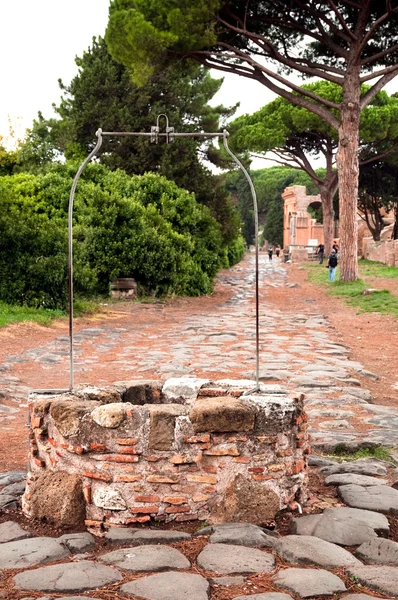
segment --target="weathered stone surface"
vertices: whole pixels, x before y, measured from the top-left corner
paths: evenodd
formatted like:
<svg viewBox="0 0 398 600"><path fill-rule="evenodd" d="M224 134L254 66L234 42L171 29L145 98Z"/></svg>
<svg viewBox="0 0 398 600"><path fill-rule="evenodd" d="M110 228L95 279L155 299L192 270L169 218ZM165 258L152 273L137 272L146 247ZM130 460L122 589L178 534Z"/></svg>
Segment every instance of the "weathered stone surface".
<svg viewBox="0 0 398 600"><path fill-rule="evenodd" d="M341 474L337 474L329 475L325 480L325 485L347 485L351 484L359 486L378 486L385 485L389 482L384 479L376 479L378 478L352 473L343 473Z"/></svg>
<svg viewBox="0 0 398 600"><path fill-rule="evenodd" d="M239 398L242 402L255 411L255 432L261 433L274 434L288 430L293 426L296 413L298 408L302 402L304 395L300 394L297 398L280 395L260 395L252 394Z"/></svg>
<svg viewBox="0 0 398 600"><path fill-rule="evenodd" d="M39 537L35 538L31 538L0 544L0 569L20 569L47 563L63 558L69 555L69 551L55 539L44 537Z"/></svg>
<svg viewBox="0 0 398 600"><path fill-rule="evenodd" d="M398 565L398 543L391 540L376 538L376 539L365 542L356 550L356 555L364 562L370 564Z"/></svg>
<svg viewBox="0 0 398 600"><path fill-rule="evenodd" d="M398 491L388 486L377 486L363 487L356 485L346 485L338 487L338 493L345 503L351 507L380 512L387 514L398 514Z"/></svg>
<svg viewBox="0 0 398 600"><path fill-rule="evenodd" d="M187 533L179 531L167 530L140 530L135 533L133 538L133 542L138 544L169 543L173 543L181 541L186 541L191 539L191 535Z"/></svg>
<svg viewBox="0 0 398 600"><path fill-rule="evenodd" d="M100 488L95 488L92 495L93 503L98 507L110 510L125 510L128 506L118 490L108 487Z"/></svg>
<svg viewBox="0 0 398 600"><path fill-rule="evenodd" d="M123 401L134 405L155 404L162 403L164 400L164 395L162 391L162 381L132 381L120 382L127 388L123 396Z"/></svg>
<svg viewBox="0 0 398 600"><path fill-rule="evenodd" d="M149 447L154 450L166 451L171 449L174 440L175 428L175 421L177 416L186 415L188 411L187 407L177 404L167 404L165 405L146 405L150 412L150 422L149 443Z"/></svg>
<svg viewBox="0 0 398 600"><path fill-rule="evenodd" d="M283 593L273 592L268 592L259 594L240 596L233 599L234 600L293 600L291 596L287 594Z"/></svg>
<svg viewBox="0 0 398 600"><path fill-rule="evenodd" d="M13 483L9 485L6 486L1 490L0 495L9 495L17 497L22 495L23 494L25 490L26 484L24 480L21 480L23 481Z"/></svg>
<svg viewBox="0 0 398 600"><path fill-rule="evenodd" d="M246 548L238 545L216 544L208 544L196 559L199 567L212 572L220 574L245 574L265 572L271 572L275 565L275 560L273 556L263 551L251 548Z"/></svg>
<svg viewBox="0 0 398 600"><path fill-rule="evenodd" d="M359 545L366 541L377 537L377 533L388 534L389 530L388 520L382 515L378 513L351 508L333 508L331 509L326 509L323 514L311 515L293 519L290 527L291 533L299 535L314 536L335 544L347 546Z"/></svg>
<svg viewBox="0 0 398 600"><path fill-rule="evenodd" d="M52 401L50 409L50 414L54 421L57 428L61 435L67 438L78 433L82 417L87 414L89 414L98 403L91 401L83 401L76 399L76 401L72 401L72 398Z"/></svg>
<svg viewBox="0 0 398 600"><path fill-rule="evenodd" d="M170 378L164 383L162 391L165 396L170 400L182 398L187 399L196 399L196 398L201 387L210 383L210 380L206 379L192 378Z"/></svg>
<svg viewBox="0 0 398 600"><path fill-rule="evenodd" d="M0 475L0 486L4 486L21 481L26 479L26 472L22 471L8 471L10 472L2 473Z"/></svg>
<svg viewBox="0 0 398 600"><path fill-rule="evenodd" d="M270 546L270 539L273 540L259 527L255 525L243 523L230 523L223 526L214 525L214 533L211 534L209 541L213 543L235 544L250 547L263 547Z"/></svg>
<svg viewBox="0 0 398 600"><path fill-rule="evenodd" d="M226 488L224 496L224 502L213 509L212 521L216 522L243 522L255 524L259 524L274 519L276 514L280 509L280 500L278 496L270 487L263 483L249 480L241 474L237 474L230 484Z"/></svg>
<svg viewBox="0 0 398 600"><path fill-rule="evenodd" d="M316 596L331 596L337 593L346 591L345 585L341 579L335 575L324 570L318 569L304 569L292 568L279 571L273 580L276 585L287 589L303 598L308 598Z"/></svg>
<svg viewBox="0 0 398 600"><path fill-rule="evenodd" d="M148 600L186 600L190 598L197 600L208 600L209 584L205 578L200 575L174 572L169 572L141 578L123 585L120 588L122 593L132 597Z"/></svg>
<svg viewBox="0 0 398 600"><path fill-rule="evenodd" d="M101 402L101 404L118 403L122 402L122 395L125 389L124 387L116 384L104 387L90 386L83 384L75 387L74 392L76 395L84 400L92 400Z"/></svg>
<svg viewBox="0 0 398 600"><path fill-rule="evenodd" d="M82 482L78 475L71 474L61 471L56 472L45 472L39 475L37 479L31 486L31 513L34 518L43 519L61 526L78 527L84 525L85 515L85 503L82 488Z"/></svg>
<svg viewBox="0 0 398 600"><path fill-rule="evenodd" d="M275 540L273 547L276 552L280 556L286 561L292 564L301 565L313 564L321 567L334 568L356 565L361 563L353 555L344 549L336 545L313 536L306 536L291 535Z"/></svg>
<svg viewBox="0 0 398 600"><path fill-rule="evenodd" d="M312 455L310 455L308 461L308 465L310 466L314 466L323 467L320 469L322 473L323 472L323 468L328 468L329 466L333 466L337 464L336 461L331 460L323 457Z"/></svg>
<svg viewBox="0 0 398 600"><path fill-rule="evenodd" d="M100 561L111 564L128 571L137 572L160 571L178 569L189 569L191 565L187 558L183 554L177 550L168 546L162 545L146 545L146 546L126 548L114 551L106 554L100 557Z"/></svg>
<svg viewBox="0 0 398 600"><path fill-rule="evenodd" d="M113 403L100 406L94 409L91 413L91 417L93 421L102 427L107 428L116 428L120 426L124 420L125 416L126 404L121 402L117 403Z"/></svg>
<svg viewBox="0 0 398 600"><path fill-rule="evenodd" d="M20 573L13 578L16 586L22 589L38 591L59 592L82 592L86 590L96 589L123 580L122 575L114 568L107 565L98 564L90 561L76 562L54 565Z"/></svg>
<svg viewBox="0 0 398 600"><path fill-rule="evenodd" d="M347 571L350 576L357 577L357 581L362 584L373 590L386 594L398 595L398 567L386 566L377 566L365 565L367 566L349 567Z"/></svg>
<svg viewBox="0 0 398 600"><path fill-rule="evenodd" d="M30 532L22 529L18 523L11 521L7 521L0 524L0 543L4 543L14 541L30 538L31 536Z"/></svg>
<svg viewBox="0 0 398 600"><path fill-rule="evenodd" d="M339 463L341 464L325 465L319 471L326 476L344 473L353 473L370 476L383 476L387 475L387 468L381 463L377 461L366 459L361 459L353 461Z"/></svg>
<svg viewBox="0 0 398 600"><path fill-rule="evenodd" d="M131 541L134 535L138 530L137 528L123 528L111 527L105 534L104 539L108 542L116 545Z"/></svg>
<svg viewBox="0 0 398 600"><path fill-rule="evenodd" d="M13 508L18 506L17 498L13 495L9 495L5 494L4 495L0 495L0 510L4 508Z"/></svg>
<svg viewBox="0 0 398 600"><path fill-rule="evenodd" d="M251 431L254 426L254 411L239 400L229 396L212 398L210 397L199 398L190 411L189 415L193 428L196 433L203 432L220 432L243 431Z"/></svg>
<svg viewBox="0 0 398 600"><path fill-rule="evenodd" d="M231 587L241 585L245 582L247 578L243 576L236 575L234 576L230 576L210 577L209 580L210 584L213 585L227 587Z"/></svg>
<svg viewBox="0 0 398 600"><path fill-rule="evenodd" d="M87 552L91 550L95 547L95 541L94 536L87 532L81 532L79 533L68 533L63 535L58 538L58 541L64 545L71 552Z"/></svg>

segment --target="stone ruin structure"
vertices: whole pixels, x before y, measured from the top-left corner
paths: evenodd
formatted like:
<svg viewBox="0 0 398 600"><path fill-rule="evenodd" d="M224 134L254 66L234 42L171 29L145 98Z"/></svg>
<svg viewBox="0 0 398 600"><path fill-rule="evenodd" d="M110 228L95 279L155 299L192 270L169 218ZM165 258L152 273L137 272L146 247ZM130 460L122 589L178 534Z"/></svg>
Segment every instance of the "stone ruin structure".
<svg viewBox="0 0 398 600"><path fill-rule="evenodd" d="M324 242L323 225L312 218L307 208L312 207L316 209L321 206L321 202L320 195L307 195L305 186L294 185L285 189L282 195L284 202L284 237L283 246L291 248L292 259L305 260L308 258L308 252L306 248L311 245L316 246Z"/></svg>
<svg viewBox="0 0 398 600"><path fill-rule="evenodd" d="M310 450L302 395L289 394L277 385L260 384L260 392L253 392L254 381L216 381L183 378L168 380L164 383L151 381L124 382L105 387L79 386L69 394L31 393L29 400L30 424L30 469L23 501L23 511L28 517L42 519L62 525L81 525L102 528L142 523L198 520L213 523L240 521L263 524L273 519L277 512L295 502L304 502L306 497L308 455Z"/></svg>

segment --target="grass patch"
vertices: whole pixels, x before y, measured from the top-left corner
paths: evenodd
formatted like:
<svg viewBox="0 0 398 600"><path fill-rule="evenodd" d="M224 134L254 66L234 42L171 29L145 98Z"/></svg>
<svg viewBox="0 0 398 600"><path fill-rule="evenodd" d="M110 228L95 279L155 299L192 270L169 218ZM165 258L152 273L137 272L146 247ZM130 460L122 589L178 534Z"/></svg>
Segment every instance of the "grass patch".
<svg viewBox="0 0 398 600"><path fill-rule="evenodd" d="M362 448L357 450L353 452L343 444L339 444L334 448L333 452L330 456L333 458L337 458L349 461L357 460L363 458L376 458L387 461L393 462L388 449L382 446L379 446L367 448Z"/></svg>
<svg viewBox="0 0 398 600"><path fill-rule="evenodd" d="M384 314L391 314L398 318L398 296L392 294L387 290L380 290L369 295L363 296L363 291L368 287L362 279L359 279L354 282L343 282L339 280L339 267L337 268L336 277L336 281L330 282L328 278L328 270L317 265L307 265L308 269L308 279L313 283L327 287L327 293L345 298L347 303L355 308L360 312L376 312Z"/></svg>
<svg viewBox="0 0 398 600"><path fill-rule="evenodd" d="M0 327L19 322L34 322L45 326L50 324L54 319L66 317L67 312L59 309L54 309L36 308L25 306L15 305L11 305L0 301ZM91 315L96 313L103 312L103 299L91 299L77 298L74 302L74 316L79 317L85 315Z"/></svg>
<svg viewBox="0 0 398 600"><path fill-rule="evenodd" d="M382 263L363 259L359 261L359 269L362 276L367 276L389 278L398 278L398 267L390 267Z"/></svg>
<svg viewBox="0 0 398 600"><path fill-rule="evenodd" d="M48 325L53 319L62 317L66 314L60 310L56 310L40 308L38 309L24 306L10 305L0 301L0 326L4 326L16 322L32 321L43 325Z"/></svg>

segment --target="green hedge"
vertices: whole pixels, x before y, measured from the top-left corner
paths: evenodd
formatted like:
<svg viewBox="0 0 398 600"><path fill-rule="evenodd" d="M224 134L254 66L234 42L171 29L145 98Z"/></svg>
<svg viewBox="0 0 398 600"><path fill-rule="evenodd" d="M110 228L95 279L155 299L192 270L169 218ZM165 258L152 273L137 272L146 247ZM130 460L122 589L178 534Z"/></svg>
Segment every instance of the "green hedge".
<svg viewBox="0 0 398 600"><path fill-rule="evenodd" d="M163 177L150 173L143 176L129 176L123 171L110 171L98 164L89 164L79 183L75 199L74 218L74 274L76 291L87 294L108 293L111 279L119 277L134 277L144 293L159 295L170 294L198 295L211 292L215 274L219 268L239 261L245 251L241 237L232 241L228 247L224 247L220 228L207 207L197 203L193 194L181 189ZM74 164L54 165L47 174L35 175L23 173L17 175L0 177L0 300L50 308L64 308L67 300L67 213L70 188L77 168Z"/></svg>

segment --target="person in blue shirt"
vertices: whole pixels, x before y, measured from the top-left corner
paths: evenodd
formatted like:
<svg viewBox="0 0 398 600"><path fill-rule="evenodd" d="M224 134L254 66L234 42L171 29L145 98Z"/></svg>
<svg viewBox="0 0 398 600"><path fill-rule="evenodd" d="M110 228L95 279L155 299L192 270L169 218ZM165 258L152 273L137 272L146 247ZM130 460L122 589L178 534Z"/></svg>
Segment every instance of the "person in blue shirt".
<svg viewBox="0 0 398 600"><path fill-rule="evenodd" d="M331 281L335 281L335 276L336 270L338 263L338 258L337 253L335 249L332 249L331 253L329 256L327 265L329 272L329 280Z"/></svg>

